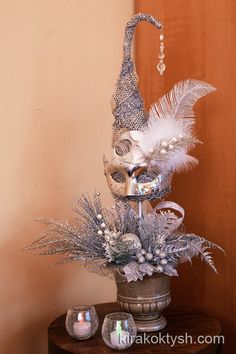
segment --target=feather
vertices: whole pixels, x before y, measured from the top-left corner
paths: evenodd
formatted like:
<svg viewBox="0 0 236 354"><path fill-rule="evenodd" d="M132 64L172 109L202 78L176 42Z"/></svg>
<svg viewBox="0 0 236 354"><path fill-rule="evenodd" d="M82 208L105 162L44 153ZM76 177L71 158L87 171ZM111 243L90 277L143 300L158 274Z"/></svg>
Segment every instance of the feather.
<svg viewBox="0 0 236 354"><path fill-rule="evenodd" d="M188 169L194 166L198 163L197 159L190 156L186 153L190 150L200 141L193 136L193 128L195 121L193 106L199 98L215 90L215 88L204 82L193 80L188 80L177 83L169 93L165 95L156 103L151 108L147 125L138 136L138 145L143 154L149 162L149 166L159 166L165 169L171 169L175 172Z"/></svg>
<svg viewBox="0 0 236 354"><path fill-rule="evenodd" d="M173 89L166 95L163 96L159 101L159 102L153 105L150 112L150 116L154 116L162 119L171 117L174 119L187 119L186 123L191 125L193 123L192 120L194 118L193 105L202 97L216 90L214 87L204 82L196 80L184 80L186 81L181 81L174 85Z"/></svg>
<svg viewBox="0 0 236 354"><path fill-rule="evenodd" d="M140 138L139 145L144 152L148 153L149 150L154 149L163 141L167 141L173 139L173 137L177 137L181 135L184 136L191 136L191 130L189 122L184 125L181 120L177 120L171 117L165 118L160 118L157 116L151 116L148 120L147 127L143 130L143 134Z"/></svg>
<svg viewBox="0 0 236 354"><path fill-rule="evenodd" d="M179 151L172 155L169 160L167 166L168 169L173 169L174 171L178 173L183 171L186 172L194 167L198 165L198 161L196 158L189 155L183 150L179 150Z"/></svg>

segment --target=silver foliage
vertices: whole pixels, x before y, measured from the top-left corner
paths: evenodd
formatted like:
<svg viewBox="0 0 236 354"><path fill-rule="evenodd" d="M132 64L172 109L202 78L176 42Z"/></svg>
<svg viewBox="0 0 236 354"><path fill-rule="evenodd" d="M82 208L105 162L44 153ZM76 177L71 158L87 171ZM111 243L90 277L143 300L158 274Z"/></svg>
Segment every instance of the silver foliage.
<svg viewBox="0 0 236 354"><path fill-rule="evenodd" d="M154 211L144 214L142 219L129 204L118 202L111 208L103 208L101 203L100 196L95 193L93 200L84 195L74 201L73 209L77 215L73 223L51 219L38 219L38 221L46 225L47 229L25 249L35 251L36 254L45 255L57 254L62 255L58 263L63 263L75 261L83 261L87 270L121 281L133 281L142 280L144 276L150 276L154 273L163 273L173 277L178 275L176 268L179 263L191 260L194 256L199 256L204 261L216 272L216 268L209 248L216 248L223 251L221 247L197 235L185 233L181 227L179 218L173 211L165 210ZM137 242L132 243L132 233ZM129 233L129 238L124 236Z"/></svg>

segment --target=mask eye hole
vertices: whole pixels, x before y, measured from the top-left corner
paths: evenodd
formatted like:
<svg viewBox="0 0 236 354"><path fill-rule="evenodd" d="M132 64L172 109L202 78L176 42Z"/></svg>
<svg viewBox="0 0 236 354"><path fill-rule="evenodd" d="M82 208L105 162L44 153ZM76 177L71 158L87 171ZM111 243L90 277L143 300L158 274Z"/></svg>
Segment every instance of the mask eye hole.
<svg viewBox="0 0 236 354"><path fill-rule="evenodd" d="M119 183L123 183L125 182L125 178L121 172L117 171L115 173L114 171L111 175L112 179L116 182Z"/></svg>
<svg viewBox="0 0 236 354"><path fill-rule="evenodd" d="M140 173L137 177L137 182L140 183L147 183L152 181L158 176L159 172L155 171L156 172L152 171L147 171Z"/></svg>

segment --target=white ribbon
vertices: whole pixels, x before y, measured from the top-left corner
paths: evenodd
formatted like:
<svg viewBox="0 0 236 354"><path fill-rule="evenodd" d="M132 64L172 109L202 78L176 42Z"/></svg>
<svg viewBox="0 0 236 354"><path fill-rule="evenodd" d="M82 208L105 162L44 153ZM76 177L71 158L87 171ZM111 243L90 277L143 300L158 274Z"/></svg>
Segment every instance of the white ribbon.
<svg viewBox="0 0 236 354"><path fill-rule="evenodd" d="M184 210L181 206L174 202L170 201L163 201L165 202L160 202L154 209L154 211L156 211L164 209L171 209L175 212L177 212L181 214L181 215L176 221L179 227L183 221L185 215L185 211Z"/></svg>

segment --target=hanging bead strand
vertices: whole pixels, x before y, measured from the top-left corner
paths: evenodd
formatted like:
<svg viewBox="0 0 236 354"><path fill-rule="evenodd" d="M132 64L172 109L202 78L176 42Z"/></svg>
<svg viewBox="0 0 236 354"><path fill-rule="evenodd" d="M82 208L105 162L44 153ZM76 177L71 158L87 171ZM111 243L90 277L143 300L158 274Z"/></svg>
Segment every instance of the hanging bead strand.
<svg viewBox="0 0 236 354"><path fill-rule="evenodd" d="M164 62L164 56L165 58L164 49L164 45L163 40L164 42L164 36L161 30L160 39L160 49L159 58L159 62L157 66L157 70L159 71L160 75L164 75L163 74L166 68L166 66Z"/></svg>

